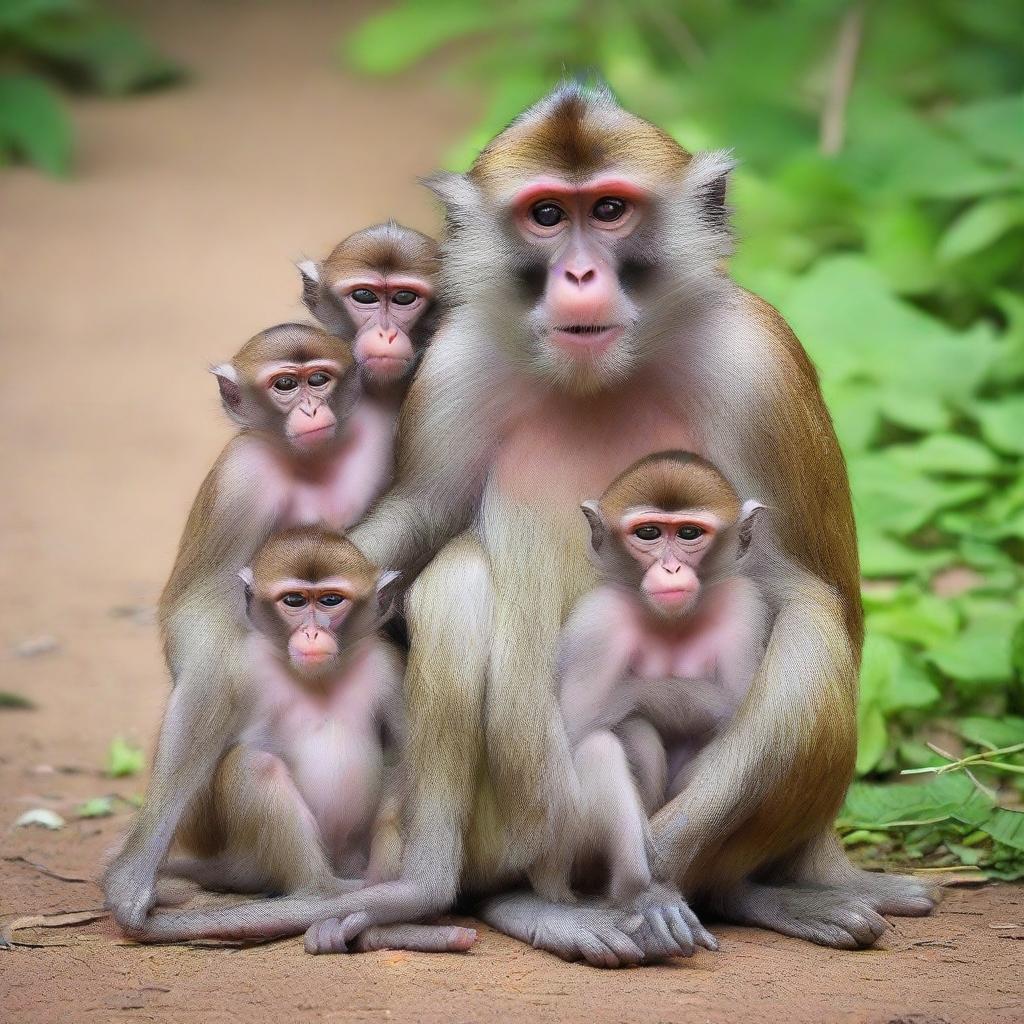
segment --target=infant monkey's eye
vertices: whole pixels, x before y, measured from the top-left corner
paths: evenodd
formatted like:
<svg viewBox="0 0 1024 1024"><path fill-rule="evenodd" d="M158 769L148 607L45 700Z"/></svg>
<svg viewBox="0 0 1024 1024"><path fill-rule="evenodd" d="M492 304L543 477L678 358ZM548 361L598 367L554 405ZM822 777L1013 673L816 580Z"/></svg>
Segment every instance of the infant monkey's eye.
<svg viewBox="0 0 1024 1024"><path fill-rule="evenodd" d="M319 599L319 603L327 607L336 607L343 603L345 599L343 595L336 593L328 593L323 595Z"/></svg>
<svg viewBox="0 0 1024 1024"><path fill-rule="evenodd" d="M298 386L298 380L294 376L286 375L277 378L273 381L272 385L275 390L284 393L294 391Z"/></svg>
<svg viewBox="0 0 1024 1024"><path fill-rule="evenodd" d="M703 535L705 531L700 527L692 524L688 524L680 527L677 534L680 539L690 541L694 540Z"/></svg>
<svg viewBox="0 0 1024 1024"><path fill-rule="evenodd" d="M662 534L661 528L655 525L645 524L637 527L634 531L635 536L642 540L653 540L659 538Z"/></svg>
<svg viewBox="0 0 1024 1024"><path fill-rule="evenodd" d="M357 288L351 294L351 298L358 303L365 304L377 303L378 299L377 295L369 289L365 288Z"/></svg>
<svg viewBox="0 0 1024 1024"><path fill-rule="evenodd" d="M321 371L318 371L311 374L308 378L308 385L315 387L321 387L327 384L331 379L329 375Z"/></svg>
<svg viewBox="0 0 1024 1024"><path fill-rule="evenodd" d="M392 302L401 305L410 305L416 300L417 296L415 292L407 289L403 289L394 293L392 297Z"/></svg>
<svg viewBox="0 0 1024 1024"><path fill-rule="evenodd" d="M281 603L291 608L299 608L307 605L307 600L305 596L298 592L289 592L281 597Z"/></svg>

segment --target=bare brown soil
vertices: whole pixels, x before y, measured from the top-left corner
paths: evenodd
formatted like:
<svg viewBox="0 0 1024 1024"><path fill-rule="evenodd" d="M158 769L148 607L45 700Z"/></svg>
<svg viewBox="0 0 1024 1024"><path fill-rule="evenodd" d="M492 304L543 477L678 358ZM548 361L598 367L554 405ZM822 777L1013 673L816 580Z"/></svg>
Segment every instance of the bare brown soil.
<svg viewBox="0 0 1024 1024"><path fill-rule="evenodd" d="M90 797L141 792L144 778L111 780L101 775L108 743L118 732L151 750L167 683L149 613L167 571L190 498L227 434L206 368L263 326L301 314L291 258L321 254L344 233L389 214L425 230L437 227L430 203L412 178L431 169L473 116L463 97L440 91L424 76L382 82L359 80L331 68L330 47L354 13L343 3L145 3L141 15L156 37L195 71L187 87L123 103L85 101L74 105L81 141L77 180L62 184L19 169L0 178L0 333L4 357L0 547L0 689L30 698L36 709L0 713L0 915L89 910L102 902L95 883L53 879L25 861L90 880L131 813L123 801L108 818L78 820L75 809ZM898 923L878 950L855 954L825 950L764 932L722 927L722 952L664 966L607 973L563 963L484 929L472 953L447 958L396 953L310 958L297 939L249 949L137 946L123 941L108 919L69 928L18 932L33 945L0 952L0 1005L4 1022L152 1020L209 1024L236 1020L575 1021L997 1022L1023 1020L1024 893L1016 887L953 891L937 917ZM61 831L8 827L25 809L51 807L69 821ZM14 648L40 636L53 636L57 649L22 658Z"/></svg>

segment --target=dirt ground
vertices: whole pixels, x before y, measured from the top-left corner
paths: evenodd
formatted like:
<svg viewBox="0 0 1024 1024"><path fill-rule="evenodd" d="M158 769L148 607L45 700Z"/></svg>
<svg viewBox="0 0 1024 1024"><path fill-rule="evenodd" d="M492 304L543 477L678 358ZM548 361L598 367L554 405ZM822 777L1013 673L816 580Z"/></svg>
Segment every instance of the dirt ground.
<svg viewBox="0 0 1024 1024"><path fill-rule="evenodd" d="M471 104L422 75L381 82L356 79L331 68L330 47L355 12L343 3L135 3L154 36L195 72L186 87L126 102L76 102L80 169L74 182L55 182L21 169L0 176L0 327L7 381L0 410L4 495L0 510L0 689L31 699L36 709L0 713L0 916L96 909L98 864L128 820L130 804L116 800L112 817L78 820L75 808L92 797L141 793L145 779L103 777L106 749L115 733L151 749L167 685L150 616L192 494L227 434L206 369L263 326L301 314L293 258L321 254L345 233L388 214L430 231L436 216L414 177L430 170L473 117ZM308 958L297 939L249 949L136 946L121 939L110 921L17 933L32 944L0 952L0 1001L4 1021L267 1021L284 1019L428 1021L584 1021L990 1022L1023 1020L1024 889L992 886L975 891L953 890L936 918L898 922L878 950L853 954L822 949L756 930L721 927L722 951L669 965L607 973L561 962L483 929L472 953L449 957L383 953L352 957ZM69 822L61 831L8 827L21 813L37 806L59 811ZM16 648L42 639L53 648L27 657Z"/></svg>

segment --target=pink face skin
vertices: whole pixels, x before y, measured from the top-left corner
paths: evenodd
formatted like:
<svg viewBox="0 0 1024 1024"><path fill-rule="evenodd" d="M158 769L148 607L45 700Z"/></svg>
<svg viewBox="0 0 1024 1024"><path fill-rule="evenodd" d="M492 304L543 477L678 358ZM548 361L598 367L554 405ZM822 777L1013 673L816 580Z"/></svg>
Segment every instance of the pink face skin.
<svg viewBox="0 0 1024 1024"><path fill-rule="evenodd" d="M619 525L620 539L628 551L645 569L641 589L647 605L659 616L667 618L681 618L694 609L700 595L701 586L697 568L711 547L722 526L718 518L705 511L691 510L669 513L659 510L635 510L627 513Z"/></svg>
<svg viewBox="0 0 1024 1024"><path fill-rule="evenodd" d="M291 666L303 675L316 675L328 670L339 654L336 633L352 609L353 604L351 584L342 579L327 579L313 583L302 580L285 580L275 587L273 602L275 610L289 630L288 652Z"/></svg>
<svg viewBox="0 0 1024 1024"><path fill-rule="evenodd" d="M265 389L270 401L285 417L285 433L289 440L299 448L310 449L333 439L337 430L337 419L329 404L329 398L337 386L340 375L340 365L330 360L315 360L300 364L284 362L272 364L261 372L259 382Z"/></svg>
<svg viewBox="0 0 1024 1024"><path fill-rule="evenodd" d="M363 372L376 382L383 384L392 382L403 376L414 359L415 350L410 337L412 328L429 305L433 291L428 283L418 278L405 275L382 276L370 273L357 278L337 281L333 287L356 326L357 334L354 345L354 355Z"/></svg>
<svg viewBox="0 0 1024 1024"><path fill-rule="evenodd" d="M521 234L528 242L551 252L541 310L547 339L555 347L577 357L592 357L608 351L622 336L632 318L632 306L622 292L611 250L615 242L629 236L642 220L647 193L623 179L603 177L578 187L550 178L534 181L519 191L513 199L514 218Z"/></svg>

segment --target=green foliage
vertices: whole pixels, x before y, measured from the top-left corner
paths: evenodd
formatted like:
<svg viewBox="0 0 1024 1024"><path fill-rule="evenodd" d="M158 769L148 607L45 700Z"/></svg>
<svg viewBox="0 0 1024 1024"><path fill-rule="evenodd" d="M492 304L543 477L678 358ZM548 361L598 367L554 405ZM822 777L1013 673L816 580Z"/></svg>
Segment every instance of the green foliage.
<svg viewBox="0 0 1024 1024"><path fill-rule="evenodd" d="M69 118L57 91L48 83L48 79L73 89L113 96L158 87L178 80L182 71L152 47L137 31L86 0L0 0L0 165L12 158L24 160L57 177L70 171L73 147L73 135Z"/></svg>
<svg viewBox="0 0 1024 1024"><path fill-rule="evenodd" d="M111 816L113 813L113 799L108 796L102 796L89 799L78 807L76 813L79 818L94 818Z"/></svg>
<svg viewBox="0 0 1024 1024"><path fill-rule="evenodd" d="M112 740L108 750L106 773L112 777L119 777L136 775L143 769L145 761L144 753L141 749L130 744L122 736L117 736Z"/></svg>
<svg viewBox="0 0 1024 1024"><path fill-rule="evenodd" d="M1024 151L1024 22L1015 1L907 0L899 5L833 0L544 0L522 0L514 5L457 0L401 0L363 22L343 41L343 53L354 66L377 75L398 72L444 47L446 74L481 102L480 125L451 155L452 166L464 167L483 142L566 73L598 72L628 106L665 127L687 148L732 146L741 161L731 193L740 245L732 270L740 281L780 307L816 363L849 466L866 586L867 635L861 684L859 775L839 822L848 843L863 858L974 865L999 878L1024 876L1021 774L984 762L921 782L886 782L902 769L945 763L924 741L945 743L956 757L1014 745L1024 718ZM843 33L859 42L848 98L843 104L837 42ZM835 154L822 144L828 109L842 141ZM1014 752L999 759L1012 766L1024 760Z"/></svg>

